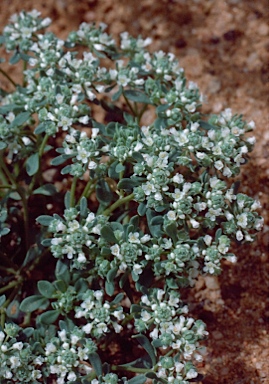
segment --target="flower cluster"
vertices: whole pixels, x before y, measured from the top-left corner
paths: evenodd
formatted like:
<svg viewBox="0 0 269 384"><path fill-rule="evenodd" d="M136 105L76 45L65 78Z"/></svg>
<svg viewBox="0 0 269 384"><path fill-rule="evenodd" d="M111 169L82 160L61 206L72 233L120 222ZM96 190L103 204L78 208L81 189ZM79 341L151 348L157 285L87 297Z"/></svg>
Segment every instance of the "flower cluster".
<svg viewBox="0 0 269 384"><path fill-rule="evenodd" d="M20 383L32 383L41 378L42 374L40 368L42 364L34 354L30 344L28 342L18 341L20 328L15 323L6 323L4 331L0 331L0 354L1 362L0 373L1 381L4 380L9 383L13 382ZM29 328L29 332L24 331L29 336L32 332Z"/></svg>
<svg viewBox="0 0 269 384"><path fill-rule="evenodd" d="M115 300L111 302L107 301L103 302L104 292L100 290L95 291L87 290L82 296L82 301L79 306L75 306L75 318L79 319L83 318L87 320L87 324L82 327L83 331L87 334L89 334L93 337L98 338L104 337L104 335L110 331L111 325L116 333L121 333L123 327L118 323L125 318L122 307L117 305L117 300L115 303Z"/></svg>
<svg viewBox="0 0 269 384"><path fill-rule="evenodd" d="M51 251L54 257L59 258L67 257L67 259L72 260L72 266L79 269L82 268L87 261L87 257L91 251L95 246L96 239L95 235L100 233L100 224L98 224L98 219L93 212L88 213L86 217L79 221L78 219L79 211L74 208L69 208L64 211L64 219L59 217L51 220L48 230L54 234L54 237L50 240L51 246Z"/></svg>

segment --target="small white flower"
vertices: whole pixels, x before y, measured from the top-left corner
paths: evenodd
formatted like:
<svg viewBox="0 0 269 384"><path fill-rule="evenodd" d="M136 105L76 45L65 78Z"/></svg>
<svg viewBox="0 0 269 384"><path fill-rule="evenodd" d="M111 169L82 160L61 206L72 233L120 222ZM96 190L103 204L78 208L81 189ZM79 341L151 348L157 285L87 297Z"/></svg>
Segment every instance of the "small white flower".
<svg viewBox="0 0 269 384"><path fill-rule="evenodd" d="M145 234L145 235L141 237L140 242L143 244L147 242L151 239L151 236L149 234Z"/></svg>
<svg viewBox="0 0 269 384"><path fill-rule="evenodd" d="M240 241L244 238L244 236L241 230L238 230L236 233L236 238L239 242Z"/></svg>
<svg viewBox="0 0 269 384"><path fill-rule="evenodd" d="M190 219L190 222L193 228L199 228L200 224L199 222L193 219Z"/></svg>
<svg viewBox="0 0 269 384"><path fill-rule="evenodd" d="M128 238L129 242L132 243L140 244L139 233L137 232L133 233L129 233Z"/></svg>
<svg viewBox="0 0 269 384"><path fill-rule="evenodd" d="M86 324L86 325L82 327L82 329L86 334L90 334L93 327L93 324L91 323L90 323Z"/></svg>
<svg viewBox="0 0 269 384"><path fill-rule="evenodd" d="M23 343L21 342L17 342L12 345L12 349L16 349L20 351L20 349L21 351L23 347Z"/></svg>
<svg viewBox="0 0 269 384"><path fill-rule="evenodd" d="M208 246L210 246L212 242L212 236L208 235L205 235L203 239L204 239L205 244Z"/></svg>
<svg viewBox="0 0 269 384"><path fill-rule="evenodd" d="M87 123L88 125L89 120L89 116L83 116L81 117L77 120L81 123L86 125Z"/></svg>
<svg viewBox="0 0 269 384"><path fill-rule="evenodd" d="M198 374L194 369L190 369L187 373L186 378L189 379L195 378L199 375Z"/></svg>
<svg viewBox="0 0 269 384"><path fill-rule="evenodd" d="M117 244L114 245L110 247L110 248L112 255L117 256L117 257L121 256L120 253L120 246Z"/></svg>
<svg viewBox="0 0 269 384"><path fill-rule="evenodd" d="M220 170L224 167L224 163L223 165L222 161L219 160L215 162L214 165L216 169Z"/></svg>
<svg viewBox="0 0 269 384"><path fill-rule="evenodd" d="M52 343L47 343L45 349L45 355L47 356L57 351L57 347Z"/></svg>
<svg viewBox="0 0 269 384"><path fill-rule="evenodd" d="M243 228L246 228L248 223L247 219L247 215L246 213L242 213L242 214L236 216L237 220L237 225Z"/></svg>

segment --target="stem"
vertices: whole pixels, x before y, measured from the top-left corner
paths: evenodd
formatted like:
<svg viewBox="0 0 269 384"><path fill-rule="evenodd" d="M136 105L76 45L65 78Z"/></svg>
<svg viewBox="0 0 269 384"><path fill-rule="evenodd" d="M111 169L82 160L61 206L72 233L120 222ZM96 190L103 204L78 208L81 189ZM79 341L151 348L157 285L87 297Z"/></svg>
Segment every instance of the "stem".
<svg viewBox="0 0 269 384"><path fill-rule="evenodd" d="M26 81L26 77L24 73L24 72L27 68L27 63L25 60L23 63L23 87L26 87L27 82Z"/></svg>
<svg viewBox="0 0 269 384"><path fill-rule="evenodd" d="M131 104L126 96L124 92L123 91L123 95L125 100L133 115L136 116L135 110L133 108Z"/></svg>
<svg viewBox="0 0 269 384"><path fill-rule="evenodd" d="M91 195L91 194L95 188L96 180L97 179L92 179L94 180L89 180L86 185L78 201L78 203L79 203L82 197L86 197L86 198Z"/></svg>
<svg viewBox="0 0 269 384"><path fill-rule="evenodd" d="M0 265L0 270L5 271L7 273L13 274L16 275L17 273L17 271L16 270L12 268L8 268L1 266Z"/></svg>
<svg viewBox="0 0 269 384"><path fill-rule="evenodd" d="M13 80L4 70L0 68L0 73L2 73L4 77L6 77L9 81L16 89L17 85Z"/></svg>
<svg viewBox="0 0 269 384"><path fill-rule="evenodd" d="M13 187L17 188L17 185L15 180L13 176L10 172L8 168L3 160L2 155L0 158L0 165L2 168L5 174L4 176L3 172L2 174L6 179L5 175L6 175L10 181ZM8 182L7 183L8 185Z"/></svg>
<svg viewBox="0 0 269 384"><path fill-rule="evenodd" d="M49 137L50 136L46 133L40 146L39 149L38 154L39 152L39 156L40 158L43 154L44 149L46 145L47 141Z"/></svg>
<svg viewBox="0 0 269 384"><path fill-rule="evenodd" d="M71 207L74 207L75 203L75 197L76 185L78 177L76 176L75 175L72 181L71 189L70 194L70 203Z"/></svg>
<svg viewBox="0 0 269 384"><path fill-rule="evenodd" d="M1 288L0 289L0 294L1 294L10 289L16 287L22 283L23 279L24 278L20 277L18 279L11 282L7 285Z"/></svg>
<svg viewBox="0 0 269 384"><path fill-rule="evenodd" d="M102 213L103 215L108 216L116 209L120 206L132 200L134 196L134 193L131 194L119 199L113 204Z"/></svg>
<svg viewBox="0 0 269 384"><path fill-rule="evenodd" d="M28 250L30 246L29 229L29 219L28 202L26 196L25 198L24 190L20 187L17 188L18 192L21 198L23 209L24 222L25 240L26 249Z"/></svg>
<svg viewBox="0 0 269 384"><path fill-rule="evenodd" d="M153 371L146 368L142 368L128 367L123 367L119 365L111 365L111 370L116 371L124 371L138 373L147 373Z"/></svg>

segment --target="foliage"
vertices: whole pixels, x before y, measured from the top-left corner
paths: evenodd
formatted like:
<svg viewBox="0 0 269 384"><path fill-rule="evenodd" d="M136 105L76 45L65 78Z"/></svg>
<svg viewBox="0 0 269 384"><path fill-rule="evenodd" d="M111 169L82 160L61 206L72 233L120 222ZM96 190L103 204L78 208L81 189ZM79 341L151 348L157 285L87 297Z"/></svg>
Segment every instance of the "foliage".
<svg viewBox="0 0 269 384"><path fill-rule="evenodd" d="M151 53L145 49L151 39L132 38L126 32L121 34L119 47L105 31L105 25L96 26L84 23L64 41L44 30L51 23L35 11L13 15L10 25L5 27L0 41L10 55L10 65L22 66L23 81L19 85L1 68L1 73L14 89L1 89L0 120L0 194L1 278L0 282L1 324L0 336L1 352L0 383L90 383L121 383L140 384L151 378L153 383L185 384L200 379L195 364L203 360L203 349L199 343L207 334L204 323L188 315L188 307L181 296L181 288L193 286L198 274L220 274L222 258L236 262L236 257L229 251L233 242L253 241L254 232L261 229L262 219L256 211L260 203L238 191L239 185L233 179L239 172L255 142L253 137L245 138L245 133L254 129L254 122L247 123L229 109L207 118L200 111L202 98L196 85L187 81L173 54L160 51ZM144 112L151 123L144 124Z"/></svg>

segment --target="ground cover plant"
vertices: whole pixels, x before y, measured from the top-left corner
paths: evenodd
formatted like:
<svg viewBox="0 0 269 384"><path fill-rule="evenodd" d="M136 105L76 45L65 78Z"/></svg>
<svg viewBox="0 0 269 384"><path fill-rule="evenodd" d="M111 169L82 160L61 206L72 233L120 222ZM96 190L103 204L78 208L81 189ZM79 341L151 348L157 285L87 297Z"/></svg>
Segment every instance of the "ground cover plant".
<svg viewBox="0 0 269 384"><path fill-rule="evenodd" d="M236 257L230 251L232 242L252 241L254 232L261 229L262 220L257 213L258 202L239 191L239 185L233 179L239 172L256 140L244 134L253 129L254 122L247 123L227 109L218 115L205 116L200 112L202 98L195 84L187 81L174 56L160 51L151 53L146 49L151 39L134 39L126 33L121 34L119 45L106 33L104 24L98 27L84 23L64 41L44 30L50 23L50 19L42 19L37 11L15 15L3 32L1 42L11 54L10 63L22 67L22 84L16 84L9 73L1 71L10 81L12 90L1 90L0 124L1 210L1 288L1 362L0 377L2 383L115 383L119 382L142 383L149 379L157 383L186 383L201 379L194 365L203 359L204 348L198 344L207 334L204 323L188 315L188 307L181 297L181 289L192 285L200 273L220 274L222 257L235 263ZM152 122L144 124L143 117L149 111Z"/></svg>

